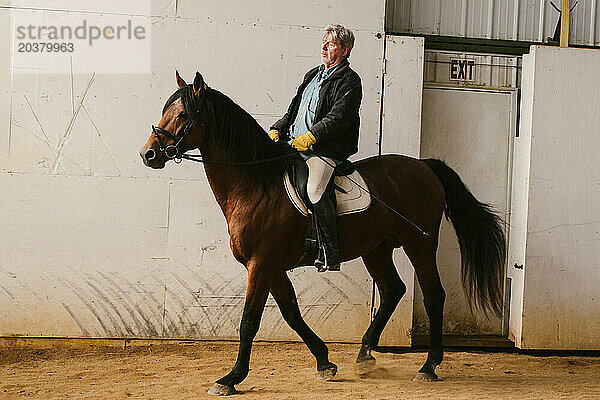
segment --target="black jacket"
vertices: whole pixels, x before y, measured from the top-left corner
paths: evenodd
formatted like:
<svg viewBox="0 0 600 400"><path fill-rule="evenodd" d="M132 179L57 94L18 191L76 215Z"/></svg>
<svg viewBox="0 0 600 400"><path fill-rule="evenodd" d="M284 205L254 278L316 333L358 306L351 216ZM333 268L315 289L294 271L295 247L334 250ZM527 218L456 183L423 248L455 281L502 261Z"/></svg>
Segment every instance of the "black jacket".
<svg viewBox="0 0 600 400"><path fill-rule="evenodd" d="M339 160L344 160L358 151L358 140L360 120L359 115L359 109L362 98L362 87L360 78L356 72L350 68L348 60L344 60L335 72L322 83L319 93L319 98L315 114L315 121L310 130L316 139L316 143L312 147L316 154ZM303 91L318 72L319 67L315 67L306 74L303 81L291 102L285 115L270 128L280 132L282 141L289 139L289 130L297 115Z"/></svg>

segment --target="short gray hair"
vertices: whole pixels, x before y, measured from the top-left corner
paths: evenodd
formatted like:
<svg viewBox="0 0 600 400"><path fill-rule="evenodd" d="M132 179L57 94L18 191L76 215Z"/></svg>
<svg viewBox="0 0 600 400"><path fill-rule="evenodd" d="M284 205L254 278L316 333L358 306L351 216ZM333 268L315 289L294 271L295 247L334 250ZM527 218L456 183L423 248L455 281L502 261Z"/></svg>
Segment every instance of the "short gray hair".
<svg viewBox="0 0 600 400"><path fill-rule="evenodd" d="M341 45L343 49L347 49L348 53L346 54L346 58L348 58L353 47L355 41L355 37L352 31L338 24L333 25L329 24L325 28L322 36L329 35L333 41L337 42Z"/></svg>

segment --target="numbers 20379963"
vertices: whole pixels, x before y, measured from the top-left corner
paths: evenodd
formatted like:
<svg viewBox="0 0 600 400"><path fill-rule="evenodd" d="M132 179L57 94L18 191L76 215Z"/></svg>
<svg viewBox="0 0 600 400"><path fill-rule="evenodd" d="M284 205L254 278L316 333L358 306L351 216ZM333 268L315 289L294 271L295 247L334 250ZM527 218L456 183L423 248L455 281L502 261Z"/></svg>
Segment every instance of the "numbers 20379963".
<svg viewBox="0 0 600 400"><path fill-rule="evenodd" d="M72 42L66 43L60 43L38 42L32 43L18 43L18 52L74 52L74 45Z"/></svg>

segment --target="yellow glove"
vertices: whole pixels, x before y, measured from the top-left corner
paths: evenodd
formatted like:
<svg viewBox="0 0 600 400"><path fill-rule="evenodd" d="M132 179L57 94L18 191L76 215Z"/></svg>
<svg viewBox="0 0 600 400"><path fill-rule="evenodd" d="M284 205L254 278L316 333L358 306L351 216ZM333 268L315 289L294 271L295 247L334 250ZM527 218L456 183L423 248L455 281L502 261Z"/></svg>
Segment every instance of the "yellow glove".
<svg viewBox="0 0 600 400"><path fill-rule="evenodd" d="M268 133L269 136L273 141L277 142L279 139L279 132L275 129L271 129Z"/></svg>
<svg viewBox="0 0 600 400"><path fill-rule="evenodd" d="M316 140L312 133L308 130L307 132L297 137L292 141L291 146L299 151L304 151L308 150L309 147L316 142Z"/></svg>

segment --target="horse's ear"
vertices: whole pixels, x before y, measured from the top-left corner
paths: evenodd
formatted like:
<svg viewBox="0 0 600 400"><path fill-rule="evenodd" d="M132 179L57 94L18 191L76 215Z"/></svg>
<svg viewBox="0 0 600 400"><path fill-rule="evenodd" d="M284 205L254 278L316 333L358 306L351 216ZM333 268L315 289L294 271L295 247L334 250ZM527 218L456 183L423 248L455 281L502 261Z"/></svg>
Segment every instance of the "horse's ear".
<svg viewBox="0 0 600 400"><path fill-rule="evenodd" d="M204 80L202 76L199 72L196 72L195 78L193 84L193 86L194 94L197 98L205 88L205 84Z"/></svg>
<svg viewBox="0 0 600 400"><path fill-rule="evenodd" d="M187 84L180 76L177 70L176 71L176 80L179 88L181 88L185 86L187 86Z"/></svg>

